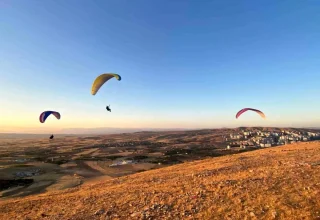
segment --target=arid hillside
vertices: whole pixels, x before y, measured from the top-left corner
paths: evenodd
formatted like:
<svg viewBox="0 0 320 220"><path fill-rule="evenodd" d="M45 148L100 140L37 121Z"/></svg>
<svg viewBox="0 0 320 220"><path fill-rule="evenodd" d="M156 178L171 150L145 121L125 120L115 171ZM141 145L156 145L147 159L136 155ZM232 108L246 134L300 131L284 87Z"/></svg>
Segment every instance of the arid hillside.
<svg viewBox="0 0 320 220"><path fill-rule="evenodd" d="M289 219L320 219L320 142L314 142L300 143L263 149L234 155L230 155L181 164L108 180L101 180L70 189L16 199L11 199L0 202L0 219L138 219Z"/></svg>

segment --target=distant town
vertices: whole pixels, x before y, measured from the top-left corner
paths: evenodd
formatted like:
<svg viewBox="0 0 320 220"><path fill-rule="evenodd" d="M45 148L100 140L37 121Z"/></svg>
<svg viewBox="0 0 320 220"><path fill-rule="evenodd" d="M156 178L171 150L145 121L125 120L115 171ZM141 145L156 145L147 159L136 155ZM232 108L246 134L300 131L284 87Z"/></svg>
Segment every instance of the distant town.
<svg viewBox="0 0 320 220"><path fill-rule="evenodd" d="M225 137L225 141L229 144L225 147L228 149L235 147L239 147L244 149L249 147L253 147L257 148L262 147L269 147L282 145L294 143L299 142L305 142L315 140L320 140L320 132L301 131L297 130L295 131L281 130L280 132L268 131L264 131L257 129L252 131L244 130L240 132L230 134L230 137Z"/></svg>

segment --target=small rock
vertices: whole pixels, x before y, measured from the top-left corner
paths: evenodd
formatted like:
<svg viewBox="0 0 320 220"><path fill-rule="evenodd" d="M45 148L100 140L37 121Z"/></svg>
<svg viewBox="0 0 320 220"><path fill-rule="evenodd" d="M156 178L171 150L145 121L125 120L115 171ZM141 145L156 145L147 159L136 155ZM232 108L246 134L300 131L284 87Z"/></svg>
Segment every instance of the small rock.
<svg viewBox="0 0 320 220"><path fill-rule="evenodd" d="M275 211L272 212L272 217L275 218L277 217L277 212Z"/></svg>
<svg viewBox="0 0 320 220"><path fill-rule="evenodd" d="M102 209L101 209L99 210L97 210L94 215L101 215L106 211Z"/></svg>
<svg viewBox="0 0 320 220"><path fill-rule="evenodd" d="M164 211L168 211L170 209L169 205L165 205L162 207Z"/></svg>
<svg viewBox="0 0 320 220"><path fill-rule="evenodd" d="M132 213L131 216L131 217L135 217L139 215L141 213L138 212L134 212L136 213Z"/></svg>
<svg viewBox="0 0 320 220"><path fill-rule="evenodd" d="M151 207L151 209L157 209L158 208L158 204L153 204Z"/></svg>
<svg viewBox="0 0 320 220"><path fill-rule="evenodd" d="M41 217L47 217L48 215L47 216L44 212L43 214L42 212Z"/></svg>
<svg viewBox="0 0 320 220"><path fill-rule="evenodd" d="M252 212L250 212L250 216L253 217L256 215Z"/></svg>
<svg viewBox="0 0 320 220"><path fill-rule="evenodd" d="M185 211L184 211L183 215L186 216L190 216L192 214L187 210Z"/></svg>

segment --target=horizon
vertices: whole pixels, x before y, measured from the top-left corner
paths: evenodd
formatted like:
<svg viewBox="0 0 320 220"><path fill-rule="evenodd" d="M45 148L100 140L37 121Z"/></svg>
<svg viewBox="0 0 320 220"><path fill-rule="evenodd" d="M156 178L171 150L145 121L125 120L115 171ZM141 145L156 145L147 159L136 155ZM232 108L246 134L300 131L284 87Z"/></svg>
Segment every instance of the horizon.
<svg viewBox="0 0 320 220"><path fill-rule="evenodd" d="M69 130L73 130L73 133L68 132L69 129L64 129L63 128L64 132L58 132L53 135L60 135L65 136L72 135L70 136L79 135L109 135L127 133L151 132L167 132L190 131L213 130L228 129L251 128L264 128L287 129L309 129L313 130L314 129L319 131L320 127L295 127L269 126L265 127L261 126L241 126L237 127L228 127L206 128L196 128L198 129L190 128L135 128L114 128L110 127L92 128L87 129L85 128L74 128ZM51 133L50 132L44 133L34 133L26 132L22 133L16 132L0 132L0 135L33 135L46 136ZM103 130L105 131L93 131L96 130L100 130L98 129ZM89 130L88 134L84 131L88 131ZM79 132L74 132L76 130Z"/></svg>
<svg viewBox="0 0 320 220"><path fill-rule="evenodd" d="M62 130L93 129L104 127L127 129L206 129L224 127L320 127L320 103L316 101L320 93L319 81L320 37L320 5L315 2L270 1L266 2L241 2L233 0L223 2L169 1L153 2L146 0L131 1L127 0L68 1L40 2L31 0L27 2L7 1L0 6L1 29L0 56L0 133L54 133ZM123 80L112 79L103 85L95 96L90 94L92 84L95 78L102 73L118 73ZM58 120L51 115L43 124L38 121L40 113L47 110L59 111L62 119ZM241 109L247 107L259 109L266 114L266 120L254 112L246 112L235 120L235 115ZM110 105L112 112L106 112L105 105Z"/></svg>

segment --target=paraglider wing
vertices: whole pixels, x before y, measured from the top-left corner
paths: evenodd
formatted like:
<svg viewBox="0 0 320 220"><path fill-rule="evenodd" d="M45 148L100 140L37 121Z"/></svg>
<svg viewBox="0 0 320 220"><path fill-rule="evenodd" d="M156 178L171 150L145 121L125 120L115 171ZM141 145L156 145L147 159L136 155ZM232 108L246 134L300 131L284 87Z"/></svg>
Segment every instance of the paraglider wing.
<svg viewBox="0 0 320 220"><path fill-rule="evenodd" d="M59 120L61 117L60 113L55 111L45 111L41 113L39 119L41 123L44 123L48 117L52 114L53 115Z"/></svg>
<svg viewBox="0 0 320 220"><path fill-rule="evenodd" d="M265 114L261 111L256 109L250 108L245 108L241 109L236 115L236 117L237 119L240 115L249 110L257 112L262 118L266 118Z"/></svg>
<svg viewBox="0 0 320 220"><path fill-rule="evenodd" d="M91 94L94 95L95 95L103 84L107 81L114 77L119 81L121 80L121 76L117 74L110 73L106 73L101 75L96 78L92 85Z"/></svg>

